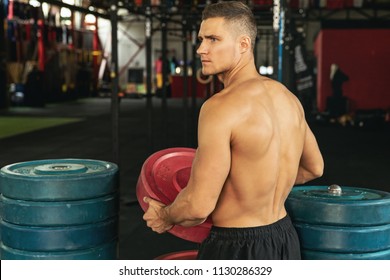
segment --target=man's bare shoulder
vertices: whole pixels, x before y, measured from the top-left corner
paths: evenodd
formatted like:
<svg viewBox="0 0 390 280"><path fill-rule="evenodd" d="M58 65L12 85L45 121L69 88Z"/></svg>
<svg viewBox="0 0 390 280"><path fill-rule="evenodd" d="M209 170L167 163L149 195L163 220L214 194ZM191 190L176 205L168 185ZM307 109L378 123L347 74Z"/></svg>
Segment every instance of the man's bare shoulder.
<svg viewBox="0 0 390 280"><path fill-rule="evenodd" d="M202 108L203 111L214 110L212 111L223 109L229 105L230 96L229 92L231 92L227 89L224 89L219 92L214 94L203 103Z"/></svg>
<svg viewBox="0 0 390 280"><path fill-rule="evenodd" d="M277 103L276 99L287 99L296 101L295 95L290 92L283 84L275 80L259 75L259 76L244 80L236 83L211 96L208 100L206 100L202 106L201 112L205 113L212 112L211 115L216 116L220 114L225 115L232 115L232 112L238 113L239 108L244 108L248 106L248 103L258 102L263 103L272 102L273 99Z"/></svg>
<svg viewBox="0 0 390 280"><path fill-rule="evenodd" d="M291 101L294 103L298 103L298 106L300 103L297 97L284 85L278 81L272 79L266 78L264 78L262 82L265 91L271 93L271 96L278 100L282 99Z"/></svg>
<svg viewBox="0 0 390 280"><path fill-rule="evenodd" d="M231 125L233 125L236 120L240 110L238 109L240 106L237 100L225 90L225 89L215 94L205 101L202 105L199 116L202 123L218 124L219 126L228 127Z"/></svg>
<svg viewBox="0 0 390 280"><path fill-rule="evenodd" d="M281 93L289 92L287 88L281 83L278 81L274 80L270 78L261 76L261 78L259 78L259 83L264 87L264 91L265 90L276 93L278 92Z"/></svg>
<svg viewBox="0 0 390 280"><path fill-rule="evenodd" d="M244 80L234 85L231 89L232 92L240 94L243 93L265 93L270 92L274 93L279 92L283 92L288 91L286 87L284 85L277 81L270 78L259 75L258 76L247 79Z"/></svg>

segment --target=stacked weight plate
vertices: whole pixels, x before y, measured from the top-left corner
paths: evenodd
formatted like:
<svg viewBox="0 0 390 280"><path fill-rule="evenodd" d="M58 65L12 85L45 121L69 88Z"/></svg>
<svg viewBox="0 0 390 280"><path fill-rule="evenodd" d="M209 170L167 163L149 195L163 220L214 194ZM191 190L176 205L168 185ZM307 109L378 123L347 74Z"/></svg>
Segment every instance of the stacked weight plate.
<svg viewBox="0 0 390 280"><path fill-rule="evenodd" d="M390 259L390 193L371 189L334 186L306 186L294 187L286 202L286 208L292 219L300 239L303 259L337 260L380 259Z"/></svg>
<svg viewBox="0 0 390 280"><path fill-rule="evenodd" d="M118 169L115 164L103 161L79 159L57 159L53 160L41 160L12 164L4 167L0 170L1 200L1 259L48 259L57 260L66 259L70 260L85 259L115 259L117 255L118 215L118 199L117 195L118 181Z"/></svg>
<svg viewBox="0 0 390 280"><path fill-rule="evenodd" d="M190 175L192 164L195 154L196 149L176 147L162 150L153 154L147 158L143 165L138 179L136 192L138 200L143 210L146 211L149 205L142 200L145 196L150 197L156 200L160 201L166 205L172 203L180 191L187 185ZM206 238L210 230L212 224L209 218L203 224L193 227L184 227L176 225L168 232L185 240L200 243Z"/></svg>

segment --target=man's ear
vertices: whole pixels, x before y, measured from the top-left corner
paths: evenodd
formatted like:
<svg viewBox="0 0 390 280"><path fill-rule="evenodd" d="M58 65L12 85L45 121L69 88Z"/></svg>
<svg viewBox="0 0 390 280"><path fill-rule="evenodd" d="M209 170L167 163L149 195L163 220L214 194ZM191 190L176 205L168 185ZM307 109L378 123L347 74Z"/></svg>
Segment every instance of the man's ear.
<svg viewBox="0 0 390 280"><path fill-rule="evenodd" d="M242 36L240 39L240 47L241 53L243 53L249 51L251 47L251 40L249 36Z"/></svg>

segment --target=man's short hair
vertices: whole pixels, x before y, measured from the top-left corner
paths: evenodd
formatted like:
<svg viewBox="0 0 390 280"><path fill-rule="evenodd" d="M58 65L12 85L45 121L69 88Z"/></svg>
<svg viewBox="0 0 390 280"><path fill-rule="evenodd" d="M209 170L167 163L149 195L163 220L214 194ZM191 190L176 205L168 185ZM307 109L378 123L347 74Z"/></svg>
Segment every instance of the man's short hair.
<svg viewBox="0 0 390 280"><path fill-rule="evenodd" d="M203 11L202 16L202 21L211 18L222 17L227 21L233 23L234 27L237 27L239 31L249 36L251 40L251 44L252 50L254 49L257 32L257 24L254 16L251 10L248 6L241 2L237 1L225 1L208 5L207 5Z"/></svg>

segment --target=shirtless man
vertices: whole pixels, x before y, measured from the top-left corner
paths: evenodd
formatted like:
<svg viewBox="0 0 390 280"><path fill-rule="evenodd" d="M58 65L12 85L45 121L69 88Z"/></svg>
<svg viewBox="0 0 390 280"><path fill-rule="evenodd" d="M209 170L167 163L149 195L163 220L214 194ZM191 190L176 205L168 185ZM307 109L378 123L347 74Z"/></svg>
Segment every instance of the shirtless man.
<svg viewBox="0 0 390 280"><path fill-rule="evenodd" d="M212 4L205 8L198 36L201 43L197 51L201 57L203 75L216 75L224 85L224 89L207 100L202 106L199 118L198 145L188 185L181 191L172 204L167 206L148 197L144 199L150 205L144 216L148 226L158 233L163 233L175 225L194 226L203 222L211 214L213 225L210 234L201 245L198 254L198 259L300 259L299 239L284 206L285 201L294 184L301 184L321 176L323 171L323 160L315 138L307 124L302 107L297 98L280 83L259 75L255 66L253 52L256 35L256 22L250 9L240 2L231 1Z"/></svg>

